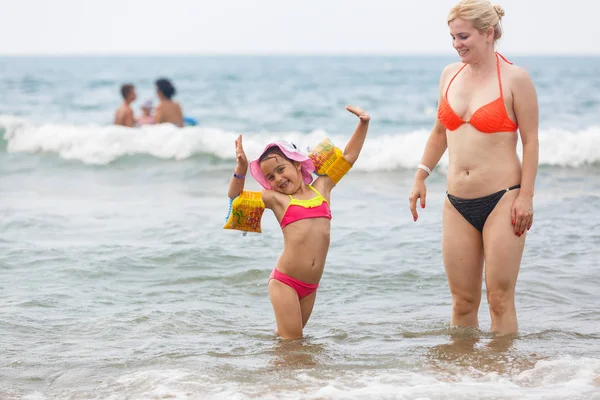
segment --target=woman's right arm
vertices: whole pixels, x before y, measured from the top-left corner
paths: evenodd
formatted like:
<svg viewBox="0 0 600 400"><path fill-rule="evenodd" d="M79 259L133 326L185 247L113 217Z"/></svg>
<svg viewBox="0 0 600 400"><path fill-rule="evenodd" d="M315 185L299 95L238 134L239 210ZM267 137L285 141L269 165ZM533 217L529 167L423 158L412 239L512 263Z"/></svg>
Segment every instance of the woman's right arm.
<svg viewBox="0 0 600 400"><path fill-rule="evenodd" d="M443 155L447 148L447 144L446 129L437 117L436 118L434 125L426 144L421 160L421 165L433 170ZM409 196L410 204L410 208L414 221L418 220L417 205L417 200L420 200L421 208L425 208L426 202L426 187L424 181L430 175L424 168L417 168L414 179L414 183ZM442 100L445 87L446 77L454 65L448 65L443 71L440 78L439 87L438 108Z"/></svg>

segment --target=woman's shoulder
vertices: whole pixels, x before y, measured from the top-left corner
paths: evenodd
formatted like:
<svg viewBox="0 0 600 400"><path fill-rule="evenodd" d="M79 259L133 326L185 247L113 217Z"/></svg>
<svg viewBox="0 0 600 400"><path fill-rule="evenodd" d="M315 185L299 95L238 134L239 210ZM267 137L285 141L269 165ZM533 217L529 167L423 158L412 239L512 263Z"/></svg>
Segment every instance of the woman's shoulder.
<svg viewBox="0 0 600 400"><path fill-rule="evenodd" d="M454 62L456 63L452 63L448 64L444 67L440 76L440 89L441 91L443 87L445 87L448 82L451 78L453 76L457 73L464 64L460 62Z"/></svg>
<svg viewBox="0 0 600 400"><path fill-rule="evenodd" d="M525 68L515 64L504 63L502 67L503 80L505 79L509 79L514 82L521 82L532 81L529 73Z"/></svg>
<svg viewBox="0 0 600 400"><path fill-rule="evenodd" d="M451 77L458 73L458 72L464 65L463 63L459 62L455 62L453 63L447 64L443 69L440 78L440 84L444 86L445 86L447 82L451 79Z"/></svg>
<svg viewBox="0 0 600 400"><path fill-rule="evenodd" d="M177 102L173 100L169 100L169 101L165 103L165 107L169 107L167 108L172 111L178 112L182 110L181 105Z"/></svg>
<svg viewBox="0 0 600 400"><path fill-rule="evenodd" d="M464 66L465 64L461 62L455 62L453 63L447 64L442 71L442 76L444 76L458 72L458 70Z"/></svg>

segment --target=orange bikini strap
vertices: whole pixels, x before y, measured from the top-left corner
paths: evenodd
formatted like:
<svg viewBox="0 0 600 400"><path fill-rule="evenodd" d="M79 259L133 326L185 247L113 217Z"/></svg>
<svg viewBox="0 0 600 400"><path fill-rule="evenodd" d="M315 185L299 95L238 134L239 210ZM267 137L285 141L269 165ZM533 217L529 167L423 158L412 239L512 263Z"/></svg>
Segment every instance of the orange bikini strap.
<svg viewBox="0 0 600 400"><path fill-rule="evenodd" d="M513 62L512 62L507 59L501 54L498 52L496 52L497 56L501 57L505 62L509 64L513 64Z"/></svg>
<svg viewBox="0 0 600 400"><path fill-rule="evenodd" d="M453 81L456 77L467 65L466 62L458 71L453 77L449 83L446 90L445 95L446 99L449 88Z"/></svg>
<svg viewBox="0 0 600 400"><path fill-rule="evenodd" d="M501 78L500 69L500 65L499 62L501 57L505 62L506 62L509 64L514 64L508 60L502 55L500 53L496 52L497 58L497 68L498 78L500 93L500 98L503 98L503 92Z"/></svg>

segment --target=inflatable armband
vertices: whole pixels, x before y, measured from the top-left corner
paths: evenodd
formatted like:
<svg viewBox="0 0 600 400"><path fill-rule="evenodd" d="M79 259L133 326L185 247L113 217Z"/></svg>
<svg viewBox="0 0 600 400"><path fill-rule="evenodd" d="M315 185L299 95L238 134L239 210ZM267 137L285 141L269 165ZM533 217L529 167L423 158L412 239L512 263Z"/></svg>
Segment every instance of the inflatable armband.
<svg viewBox="0 0 600 400"><path fill-rule="evenodd" d="M230 209L224 229L232 229L247 232L252 232L261 233L261 221L265 206L265 205L262 199L262 192L242 191L239 196L232 200L230 204Z"/></svg>
<svg viewBox="0 0 600 400"><path fill-rule="evenodd" d="M315 166L315 171L317 175L327 175L336 184L340 181L343 176L351 169L352 165L346 161L343 155L342 150L334 146L328 138L326 138L309 152L309 157L313 162Z"/></svg>

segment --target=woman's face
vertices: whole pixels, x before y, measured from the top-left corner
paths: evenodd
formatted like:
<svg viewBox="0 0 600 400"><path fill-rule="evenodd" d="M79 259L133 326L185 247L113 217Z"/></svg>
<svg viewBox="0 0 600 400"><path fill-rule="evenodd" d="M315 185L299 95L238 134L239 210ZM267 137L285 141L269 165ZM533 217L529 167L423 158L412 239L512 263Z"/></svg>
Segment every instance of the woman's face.
<svg viewBox="0 0 600 400"><path fill-rule="evenodd" d="M469 21L458 18L453 20L449 23L450 34L452 38L452 43L463 63L469 63L477 60L482 56L489 45L493 43L493 29L489 28L486 32L481 32L474 28L473 24Z"/></svg>

